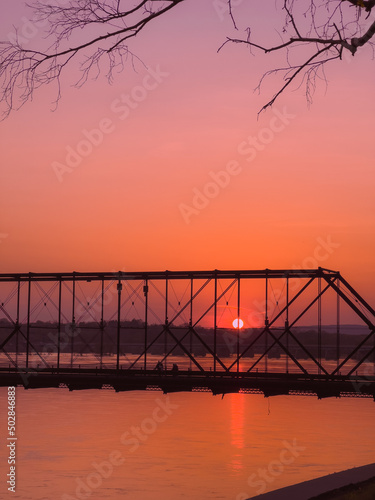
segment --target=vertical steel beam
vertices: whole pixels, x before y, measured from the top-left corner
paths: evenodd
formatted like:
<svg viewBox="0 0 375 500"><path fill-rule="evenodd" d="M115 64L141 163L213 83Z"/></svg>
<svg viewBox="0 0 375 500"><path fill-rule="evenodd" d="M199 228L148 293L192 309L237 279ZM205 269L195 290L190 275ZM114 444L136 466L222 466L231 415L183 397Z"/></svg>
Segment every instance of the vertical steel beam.
<svg viewBox="0 0 375 500"><path fill-rule="evenodd" d="M18 280L17 289L17 303L16 322L16 368L18 368L18 358L19 338L19 317L20 307L20 280Z"/></svg>
<svg viewBox="0 0 375 500"><path fill-rule="evenodd" d="M57 370L59 370L60 366L60 362L61 342L61 305L62 285L62 279L60 276L59 281L59 287L58 308L58 342L57 363Z"/></svg>
<svg viewBox="0 0 375 500"><path fill-rule="evenodd" d="M318 280L318 296L319 294L318 303L318 361L320 365L321 365L322 335L321 325L322 317L321 295L321 278L319 275ZM319 366L318 371L318 373L321 374L321 370Z"/></svg>
<svg viewBox="0 0 375 500"><path fill-rule="evenodd" d="M216 371L217 365L216 367L217 349L217 283L217 272L215 269L214 293L214 344L214 373L216 377Z"/></svg>
<svg viewBox="0 0 375 500"><path fill-rule="evenodd" d="M190 344L189 348L190 347L189 351L192 356L193 346L193 334L192 330L193 320L193 278L191 278L190 281L190 315L189 322L190 338L189 340ZM190 357L190 369L192 369L192 360Z"/></svg>
<svg viewBox="0 0 375 500"><path fill-rule="evenodd" d="M286 358L286 373L288 373L289 367L289 352L290 354L289 347L289 277L287 274L286 281L286 319L285 323L286 335L286 347L287 351Z"/></svg>
<svg viewBox="0 0 375 500"><path fill-rule="evenodd" d="M120 332L121 326L120 322L121 318L121 298L122 284L120 274L119 275L119 280L117 284L118 300L117 322L117 358L116 367L118 371L120 368Z"/></svg>
<svg viewBox="0 0 375 500"><path fill-rule="evenodd" d="M31 273L29 273L28 286L28 296L27 317L27 329L26 340L27 344L26 349L26 369L28 368L29 362L29 348L30 328L30 315L31 295Z"/></svg>
<svg viewBox="0 0 375 500"><path fill-rule="evenodd" d="M340 296L341 295L337 294L337 321L336 342L336 349L337 367L339 366L340 360ZM340 288L340 278L339 280L338 278L337 283L338 288Z"/></svg>
<svg viewBox="0 0 375 500"><path fill-rule="evenodd" d="M100 369L102 369L103 365L103 348L104 328L104 277L101 281L101 310L100 331Z"/></svg>
<svg viewBox="0 0 375 500"><path fill-rule="evenodd" d="M265 352L267 352L268 346L268 330L269 326L268 307L268 269L266 269L265 286ZM267 374L268 370L268 354L266 354L265 357L265 371Z"/></svg>
<svg viewBox="0 0 375 500"><path fill-rule="evenodd" d="M73 368L74 352L74 338L76 329L75 320L75 274L73 271L72 286L72 315L71 336L71 368Z"/></svg>
<svg viewBox="0 0 375 500"><path fill-rule="evenodd" d="M239 373L240 361L239 363L240 357L240 306L240 277L238 274L237 281L237 340L237 374Z"/></svg>
<svg viewBox="0 0 375 500"><path fill-rule="evenodd" d="M167 353L167 349L168 331L168 272L166 272L165 285L165 324L164 345L164 355L168 354ZM165 356L164 363L164 369L167 370L167 356Z"/></svg>
<svg viewBox="0 0 375 500"><path fill-rule="evenodd" d="M146 278L144 284L143 290L145 298L145 316L144 337L144 369L146 372L147 368L147 364L148 332L148 289L149 291L148 283L148 279Z"/></svg>

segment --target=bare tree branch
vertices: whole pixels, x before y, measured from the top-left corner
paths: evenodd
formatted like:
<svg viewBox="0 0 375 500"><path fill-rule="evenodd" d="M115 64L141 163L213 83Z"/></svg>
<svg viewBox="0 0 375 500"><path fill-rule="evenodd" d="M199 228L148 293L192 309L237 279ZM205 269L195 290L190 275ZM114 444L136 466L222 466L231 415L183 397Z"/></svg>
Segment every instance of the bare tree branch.
<svg viewBox="0 0 375 500"><path fill-rule="evenodd" d="M315 89L315 78L321 78L325 81L324 65L337 59L342 59L343 50L348 50L353 57L356 53L358 48L369 42L375 33L375 21L368 27L359 21L361 8L370 13L375 4L375 0L334 0L309 0L307 11L301 13L298 9L295 0L283 0L283 10L287 13L283 30L282 43L268 47L258 43L254 43L250 38L250 28L247 29L247 37L243 39L227 37L226 41L219 47L218 52L228 43L241 44L260 50L267 54L273 52L283 52L287 62L287 66L270 70L265 73L256 89L259 90L265 78L271 75L283 74L284 82L273 96L261 109L259 113L270 107L289 85L299 77L306 83L306 96L308 103L312 103L312 96ZM298 51L299 62L290 63L293 49L301 48L301 45L310 48L305 58L301 60L301 50ZM344 11L344 3L352 4ZM322 8L326 10L322 17ZM309 17L309 23L304 22Z"/></svg>
<svg viewBox="0 0 375 500"><path fill-rule="evenodd" d="M31 99L35 90L45 84L55 81L58 86L57 102L60 98L60 78L63 70L78 53L84 55L81 65L82 76L75 84L79 86L86 82L93 70L100 71L99 64L105 55L107 59L108 69L107 76L110 81L115 68L123 67L125 60L129 58L133 63L135 55L129 50L126 42L140 33L149 24L185 0L168 0L161 2L154 0L142 0L133 9L121 10L122 0L70 0L66 6L47 4L37 1L31 5L37 21L46 21L48 26L47 37L53 39L52 45L46 51L28 49L23 46L17 33L14 41L0 42L0 76L2 100L6 107L3 117L8 115L14 109L18 109L27 101ZM104 33L94 37L87 31L93 24L104 29ZM72 39L78 38L82 39L82 29L88 40L67 47ZM89 49L88 55L83 54Z"/></svg>
<svg viewBox="0 0 375 500"><path fill-rule="evenodd" d="M81 86L90 78L96 78L103 70L110 82L115 71L121 72L128 61L134 66L138 59L128 45L148 26L186 0L133 0L100 0L36 0L29 7L33 10L35 21L46 26L44 40L35 42L37 47L29 46L17 30L9 41L0 41L0 93L6 116L32 98L35 90L44 85L53 82L57 84L56 104L60 98L60 79L66 67L77 60L81 73L74 85ZM307 102L311 102L316 78L325 80L324 68L329 62L341 58L345 50L354 56L359 48L366 44L374 46L371 40L375 33L375 21L369 25L367 20L375 5L375 0L282 0L281 7L284 13L279 32L280 43L272 45L273 27L265 36L266 41L253 40L256 26L243 28L247 36L235 38L228 37L218 50L229 44L241 44L264 53L279 52L286 61L285 67L270 69L260 80L259 89L265 77L282 74L284 79L275 95L261 108L266 110L294 81L298 86L305 82ZM233 8L232 0L226 0L228 5L228 15L232 22L233 28L239 31L239 24ZM367 12L366 16L361 17L361 12Z"/></svg>

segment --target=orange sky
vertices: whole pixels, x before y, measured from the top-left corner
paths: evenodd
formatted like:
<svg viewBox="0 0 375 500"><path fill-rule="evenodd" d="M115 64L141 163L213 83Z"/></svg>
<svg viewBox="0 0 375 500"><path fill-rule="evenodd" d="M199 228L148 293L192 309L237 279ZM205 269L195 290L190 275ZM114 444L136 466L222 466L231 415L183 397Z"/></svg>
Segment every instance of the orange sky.
<svg viewBox="0 0 375 500"><path fill-rule="evenodd" d="M327 69L328 89L320 83L312 108L307 107L303 88L283 95L274 108L257 118L257 112L278 86L271 78L260 96L252 92L264 70L271 68L278 56L252 56L241 46L228 46L217 55L216 49L232 31L228 20L221 21L211 2L193 0L147 31L137 42L137 53L152 70L151 74L139 64L137 73L130 69L118 76L110 87L103 77L77 91L65 80L62 99L56 112L50 111L55 89L47 87L35 94L35 99L0 124L0 156L2 195L0 202L0 242L1 272L198 269L317 267L313 264L339 270L372 304L375 297L371 285L375 278L374 253L374 147L372 119L375 106L372 97L374 69L368 49ZM3 39L14 24L22 26L22 16L28 15L23 1L16 1L1 21ZM258 8L257 34L274 29L266 21L275 17L273 1ZM84 156L68 164L68 152L79 150ZM252 8L241 4L237 9L242 21ZM230 174L221 174L222 187L211 184L225 168ZM199 191L212 197L194 199ZM96 145L87 144L87 134ZM322 251L322 241L330 247ZM254 149L245 144L250 139Z"/></svg>

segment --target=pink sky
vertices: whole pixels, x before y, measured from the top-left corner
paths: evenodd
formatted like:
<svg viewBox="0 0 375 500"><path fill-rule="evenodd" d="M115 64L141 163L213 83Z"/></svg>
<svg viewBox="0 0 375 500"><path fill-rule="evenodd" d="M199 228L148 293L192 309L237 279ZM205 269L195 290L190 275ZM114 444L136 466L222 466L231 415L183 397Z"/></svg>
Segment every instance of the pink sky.
<svg viewBox="0 0 375 500"><path fill-rule="evenodd" d="M37 92L33 100L0 124L1 144L0 154L2 193L0 204L0 240L1 272L196 269L317 267L312 264L338 270L371 302L374 298L372 283L375 278L374 253L374 147L372 119L374 108L372 96L374 68L369 49L327 68L328 86L319 85L312 107L308 110L303 89L285 93L275 106L257 119L257 112L277 88L278 82L270 78L260 96L252 92L263 72L278 62L277 56L250 55L244 47L228 46L217 55L216 50L233 30L228 19L221 21L212 3L192 0L146 31L134 48L148 67L162 71L156 78L139 65L137 73L129 69L118 76L110 87L104 77L77 90L71 87L70 73L66 75L61 103L55 112L50 111L55 89L46 87ZM266 2L256 9L244 3L235 9L242 28L253 22L255 37L272 31L276 17L273 2ZM80 149L89 132L103 128L102 138L91 135L99 143L76 166L58 176L53 167L57 163L67 165L67 151ZM14 1L0 22L3 39L14 24L22 26L22 17L29 15L22 1ZM223 175L223 187L212 188L213 176L227 168L232 165L231 174ZM212 197L196 208L193 197L198 191L212 193ZM253 156L244 145L249 136L262 146ZM139 102L132 100L133 109L119 101L128 94L139 97ZM329 251L320 252L322 242L334 242ZM186 206L195 209L186 216Z"/></svg>

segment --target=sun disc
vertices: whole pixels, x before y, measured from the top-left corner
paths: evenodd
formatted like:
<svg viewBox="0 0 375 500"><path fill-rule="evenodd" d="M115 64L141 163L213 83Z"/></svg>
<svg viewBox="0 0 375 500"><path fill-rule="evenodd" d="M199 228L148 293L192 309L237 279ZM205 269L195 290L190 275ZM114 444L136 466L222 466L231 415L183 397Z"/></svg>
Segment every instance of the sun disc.
<svg viewBox="0 0 375 500"><path fill-rule="evenodd" d="M234 328L239 329L243 328L244 324L243 320L239 318L237 318L233 320L232 324Z"/></svg>

